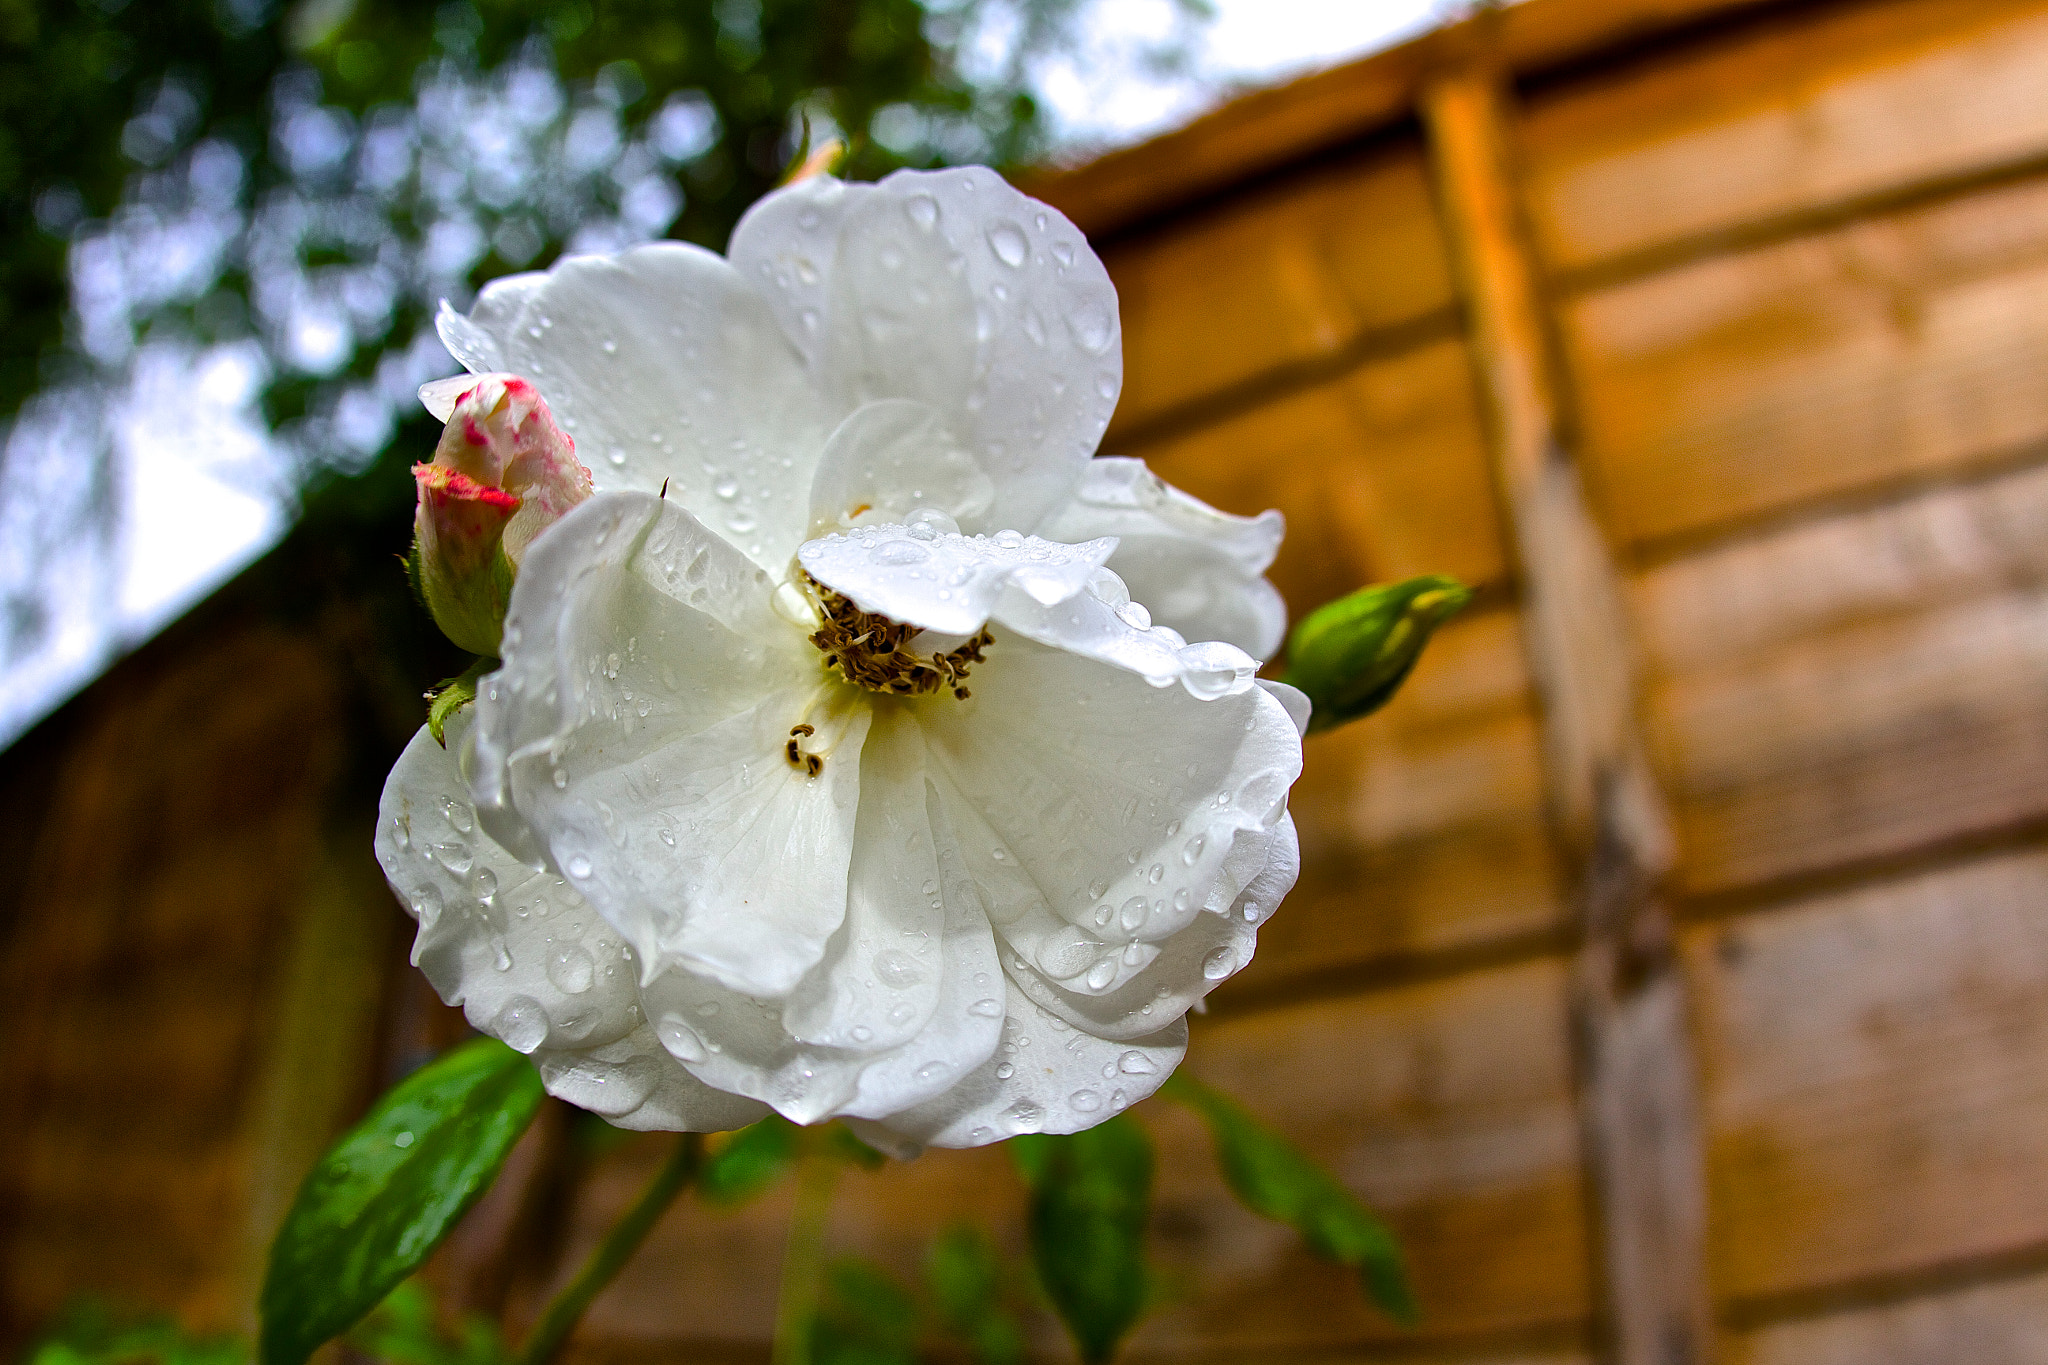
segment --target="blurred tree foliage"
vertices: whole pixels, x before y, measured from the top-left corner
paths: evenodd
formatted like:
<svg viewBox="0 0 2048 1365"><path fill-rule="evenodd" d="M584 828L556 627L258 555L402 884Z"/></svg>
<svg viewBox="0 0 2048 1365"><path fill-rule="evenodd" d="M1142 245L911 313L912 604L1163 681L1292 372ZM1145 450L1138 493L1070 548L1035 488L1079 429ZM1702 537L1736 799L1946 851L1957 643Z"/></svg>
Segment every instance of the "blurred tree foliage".
<svg viewBox="0 0 2048 1365"><path fill-rule="evenodd" d="M902 165L1020 164L1047 149L1049 127L1029 89L1036 57L1081 51L1087 0L151 0L0 0L0 669L21 676L100 666L135 638L120 588L135 485L121 450L140 422L183 442L181 458L231 486L286 505L302 529L356 566L332 594L382 594L388 551L402 551L412 491L406 468L434 439L412 390L452 368L429 323L442 296L460 308L492 277L546 266L564 250L609 250L663 235L720 248L745 207L774 184L809 133L850 143L843 175L871 179ZM1173 0L1190 22L1206 0Z"/></svg>
<svg viewBox="0 0 2048 1365"><path fill-rule="evenodd" d="M657 115L675 95L687 94L711 114L712 139L680 171L686 201L668 235L719 247L743 208L773 184L791 152L792 130L805 112L838 128L855 146L847 174L867 179L900 165L971 159L1010 164L1041 149L1044 129L1016 56L978 84L963 73L951 47L997 4L972 0L942 8L919 0L478 0L436 6L396 0L49 0L0 0L0 414L13 412L40 384L65 375L66 245L78 225L113 214L136 171L161 164L201 136L225 140L245 155L255 194L290 177L273 144L277 76L297 66L318 73L323 102L361 114L379 104L409 102L421 67L440 58L486 70L523 51L546 50L566 83L602 80L629 120ZM1016 0L1013 31L1029 44L1055 43L1071 2ZM473 283L547 260L563 243L544 239L526 261L488 254L470 269ZM899 128L889 147L870 137L878 112Z"/></svg>

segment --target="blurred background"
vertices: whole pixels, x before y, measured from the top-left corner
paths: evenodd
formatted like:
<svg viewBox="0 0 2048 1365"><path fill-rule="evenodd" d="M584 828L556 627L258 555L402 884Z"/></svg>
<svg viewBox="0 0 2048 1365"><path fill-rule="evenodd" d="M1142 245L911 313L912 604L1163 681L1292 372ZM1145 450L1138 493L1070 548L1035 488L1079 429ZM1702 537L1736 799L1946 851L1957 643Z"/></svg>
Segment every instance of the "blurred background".
<svg viewBox="0 0 2048 1365"><path fill-rule="evenodd" d="M1159 1298L1134 1359L1656 1364L2048 1361L2048 24L2044 0L1527 0L1503 7L1332 0L479 0L434 7L347 0L0 3L0 414L0 855L0 1016L11 1112L0 1133L0 1348L13 1355L83 1294L205 1331L247 1331L267 1240L311 1160L375 1093L461 1033L405 960L410 931L367 853L376 792L431 683L461 666L404 591L410 480L436 435L412 391L453 368L424 321L498 274L665 235L716 245L809 138L847 137L850 175L973 160L998 165L1088 230L1121 292L1128 383L1106 445L1234 512L1281 507L1291 530L1274 575L1297 615L1364 582L1449 571L1480 590L1383 716L1312 741L1296 799L1303 881L1197 1030L1189 1067L1256 1108L1388 1217L1407 1247L1424 1317L1414 1330L1375 1317L1353 1282L1229 1201L1184 1114L1145 1115L1163 1149L1153 1239ZM660 1158L549 1111L430 1273L445 1304L522 1325ZM572 1349L578 1360L765 1360L787 1193L736 1212L681 1208L593 1312ZM1016 1257L1023 1195L998 1151L849 1174L829 1239L909 1278L948 1216L972 1214ZM1032 1355L1067 1358L1056 1325L1020 1297Z"/></svg>

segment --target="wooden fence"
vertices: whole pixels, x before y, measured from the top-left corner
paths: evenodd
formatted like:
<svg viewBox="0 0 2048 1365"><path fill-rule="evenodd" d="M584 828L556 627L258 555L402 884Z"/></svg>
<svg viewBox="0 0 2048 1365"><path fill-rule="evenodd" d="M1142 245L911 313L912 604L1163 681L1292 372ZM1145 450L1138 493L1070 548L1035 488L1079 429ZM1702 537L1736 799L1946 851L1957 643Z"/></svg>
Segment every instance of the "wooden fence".
<svg viewBox="0 0 2048 1365"><path fill-rule="evenodd" d="M1167 1297L1132 1346L1137 1359L1779 1365L2048 1362L2048 0L1527 0L1362 62L1236 102L1186 130L1035 185L1095 237L1121 292L1128 382L1107 447L1232 510L1284 509L1291 531L1274 575L1297 613L1366 581L1446 570L1481 590L1383 717L1312 742L1294 806L1306 853L1303 881L1196 1032L1188 1066L1261 1110L1390 1217L1410 1252L1424 1319L1412 1332L1374 1316L1353 1283L1229 1201L1190 1119L1146 1110L1163 1149L1155 1236ZM364 862L366 811L330 815L347 740L306 741L303 712L206 709L220 678L309 676L339 735L377 735L331 642L223 618L162 642L5 758L6 849L17 854L1 1011L28 1097L7 1182L6 1301L24 1322L79 1286L144 1294L216 1323L245 1313L255 1252L312 1139L369 1092L374 1072L448 1028L396 957L397 926ZM593 1313L577 1348L584 1360L762 1359L787 1196L739 1213L679 1212ZM660 1146L633 1145L587 1171L544 1126L480 1217L492 1227L560 1228L561 1256L506 1263L473 1231L436 1268L456 1297L523 1316L640 1183ZM935 1157L846 1180L831 1242L907 1268L947 1216L993 1217L1017 1246L1021 1198L1001 1151ZM174 780L135 785L128 765L182 716Z"/></svg>

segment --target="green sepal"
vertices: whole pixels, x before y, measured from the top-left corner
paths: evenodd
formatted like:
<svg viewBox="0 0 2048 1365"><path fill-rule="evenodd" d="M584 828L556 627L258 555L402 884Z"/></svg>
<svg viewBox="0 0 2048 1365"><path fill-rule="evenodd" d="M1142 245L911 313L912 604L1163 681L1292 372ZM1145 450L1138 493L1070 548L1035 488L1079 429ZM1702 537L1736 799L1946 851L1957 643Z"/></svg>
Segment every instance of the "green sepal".
<svg viewBox="0 0 2048 1365"><path fill-rule="evenodd" d="M464 706L474 701L478 683L482 676L499 668L501 662L494 657L478 656L460 675L443 680L426 694L429 703L427 727L432 738L444 748L446 744L444 732L448 719Z"/></svg>
<svg viewBox="0 0 2048 1365"><path fill-rule="evenodd" d="M1226 1183L1239 1200L1253 1212L1293 1227L1316 1253L1359 1271L1368 1295L1390 1317L1403 1324L1413 1324L1419 1315L1407 1280L1400 1247L1390 1231L1329 1172L1262 1124L1232 1099L1180 1072L1172 1076L1158 1093L1192 1108L1208 1125Z"/></svg>
<svg viewBox="0 0 2048 1365"><path fill-rule="evenodd" d="M273 1243L260 1303L260 1365L302 1365L316 1348L355 1325L421 1265L455 1223L488 1187L543 1100L542 1084L531 1062L494 1039L477 1039L451 1050L389 1090L358 1125L340 1138L308 1174Z"/></svg>
<svg viewBox="0 0 2048 1365"><path fill-rule="evenodd" d="M1153 1164L1152 1143L1142 1126L1121 1114L1082 1132L1064 1136L1028 1135L1013 1138L1008 1146L1030 1190L1028 1224L1034 1264L1048 1297L1073 1336L1082 1360L1090 1365L1108 1361L1143 1310L1146 1297L1144 1238L1149 1215Z"/></svg>
<svg viewBox="0 0 2048 1365"><path fill-rule="evenodd" d="M1453 577L1427 574L1397 583L1367 587L1316 609L1296 626L1288 642L1288 667L1282 681L1303 691L1313 704L1309 727L1311 734L1369 715L1390 701L1414 667L1435 629L1469 602L1472 591Z"/></svg>

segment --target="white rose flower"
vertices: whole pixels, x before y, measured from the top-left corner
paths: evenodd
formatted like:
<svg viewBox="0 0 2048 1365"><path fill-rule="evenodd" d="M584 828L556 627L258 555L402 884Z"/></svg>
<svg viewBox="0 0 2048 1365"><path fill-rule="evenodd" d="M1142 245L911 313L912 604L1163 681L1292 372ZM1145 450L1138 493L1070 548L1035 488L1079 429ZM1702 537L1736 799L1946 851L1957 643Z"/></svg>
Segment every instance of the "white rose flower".
<svg viewBox="0 0 2048 1365"><path fill-rule="evenodd" d="M550 1091L629 1128L721 1130L775 1110L800 1123L845 1116L880 1143L958 1146L1087 1127L1153 1092L1185 1052L1187 1009L1251 958L1257 928L1295 881L1299 856L1286 796L1300 769L1304 698L1252 676L1285 624L1279 598L1261 576L1282 535L1279 514L1232 518L1164 485L1135 460L1091 459L1121 387L1117 299L1103 267L1070 222L981 169L898 174L875 186L816 179L768 196L739 225L728 258L666 242L494 282L465 319L443 308L442 337L469 370L526 376L577 443L598 491L526 547L505 620L502 661L440 747L422 730L383 793L376 852L420 926L413 959L476 1026L534 1057ZM423 394L446 417L458 384Z"/></svg>

